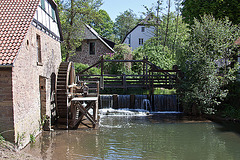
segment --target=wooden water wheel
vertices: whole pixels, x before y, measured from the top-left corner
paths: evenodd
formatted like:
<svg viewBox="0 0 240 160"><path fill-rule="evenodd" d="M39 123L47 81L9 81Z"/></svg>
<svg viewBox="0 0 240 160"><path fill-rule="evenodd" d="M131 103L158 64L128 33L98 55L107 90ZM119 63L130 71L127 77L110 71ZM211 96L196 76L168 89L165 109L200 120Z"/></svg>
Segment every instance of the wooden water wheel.
<svg viewBox="0 0 240 160"><path fill-rule="evenodd" d="M70 115L69 111L71 103L70 105L70 103L72 96L74 92L73 88L68 89L70 88L67 86L74 84L75 84L75 71L74 66L72 62L61 62L58 73L57 77L56 94L56 102L57 110L58 124L60 124L64 126L66 128L68 128Z"/></svg>

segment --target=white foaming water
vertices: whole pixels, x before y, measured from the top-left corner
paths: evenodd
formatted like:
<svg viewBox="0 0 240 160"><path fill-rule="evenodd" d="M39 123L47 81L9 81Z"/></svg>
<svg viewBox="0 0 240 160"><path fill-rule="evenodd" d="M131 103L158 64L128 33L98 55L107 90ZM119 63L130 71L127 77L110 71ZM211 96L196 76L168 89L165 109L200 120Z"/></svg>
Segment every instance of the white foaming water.
<svg viewBox="0 0 240 160"><path fill-rule="evenodd" d="M134 109L124 108L118 109L107 108L103 109L99 109L99 112L100 116L145 116L149 115L149 112L147 110L141 109Z"/></svg>

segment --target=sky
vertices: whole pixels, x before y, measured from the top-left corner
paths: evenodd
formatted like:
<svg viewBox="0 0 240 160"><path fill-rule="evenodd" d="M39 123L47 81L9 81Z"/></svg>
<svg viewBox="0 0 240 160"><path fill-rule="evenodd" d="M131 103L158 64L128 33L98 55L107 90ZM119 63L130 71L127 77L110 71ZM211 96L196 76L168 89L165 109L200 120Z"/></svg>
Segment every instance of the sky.
<svg viewBox="0 0 240 160"><path fill-rule="evenodd" d="M103 5L99 8L105 10L109 15L112 20L115 21L116 17L125 11L129 9L133 10L133 14L134 12L140 19L141 12L146 12L146 10L143 5L148 6L146 7L151 8L153 5L153 3L155 7L157 3L157 0L103 0ZM164 6L166 6L166 1L164 0L163 5Z"/></svg>

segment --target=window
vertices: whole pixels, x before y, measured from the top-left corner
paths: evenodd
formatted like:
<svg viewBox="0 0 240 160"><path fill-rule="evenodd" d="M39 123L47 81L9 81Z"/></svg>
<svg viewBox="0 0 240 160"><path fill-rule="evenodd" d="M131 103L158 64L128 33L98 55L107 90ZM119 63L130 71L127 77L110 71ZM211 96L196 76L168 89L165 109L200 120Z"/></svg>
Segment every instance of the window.
<svg viewBox="0 0 240 160"><path fill-rule="evenodd" d="M41 50L41 42L40 35L37 34L36 38L37 44L37 52L38 60L38 64L41 64L42 63Z"/></svg>
<svg viewBox="0 0 240 160"><path fill-rule="evenodd" d="M44 11L45 9L45 0L41 0L41 6Z"/></svg>
<svg viewBox="0 0 240 160"><path fill-rule="evenodd" d="M143 38L139 38L139 45L143 45Z"/></svg>
<svg viewBox="0 0 240 160"><path fill-rule="evenodd" d="M52 7L51 9L52 11L52 17L55 22L56 20L55 11Z"/></svg>
<svg viewBox="0 0 240 160"><path fill-rule="evenodd" d="M89 54L91 55L95 55L95 42L90 42L89 45Z"/></svg>
<svg viewBox="0 0 240 160"><path fill-rule="evenodd" d="M141 27L141 32L145 32L145 27Z"/></svg>

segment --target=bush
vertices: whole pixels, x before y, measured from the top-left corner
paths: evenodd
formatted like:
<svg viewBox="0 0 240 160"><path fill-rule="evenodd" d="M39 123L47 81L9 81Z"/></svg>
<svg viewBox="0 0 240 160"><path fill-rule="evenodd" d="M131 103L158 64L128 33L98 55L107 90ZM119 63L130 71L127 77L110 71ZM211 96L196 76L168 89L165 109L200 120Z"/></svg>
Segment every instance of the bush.
<svg viewBox="0 0 240 160"><path fill-rule="evenodd" d="M79 73L85 69L89 67L89 65L80 63L74 63L75 68L75 72L78 73ZM95 68L97 67L92 67L92 68L85 72L83 73L86 74L91 74L100 75L101 73L101 69Z"/></svg>
<svg viewBox="0 0 240 160"><path fill-rule="evenodd" d="M115 51L115 53L107 53L104 55L104 59L111 60L131 60L132 58L132 53L131 49L128 45L124 44L118 44L120 45L115 45L114 49ZM127 62L107 62L109 63L105 63L104 69L105 73L112 74L123 74L121 73L130 74L131 72L131 63Z"/></svg>
<svg viewBox="0 0 240 160"><path fill-rule="evenodd" d="M214 16L209 16L205 15L201 20L201 22L195 19L195 23L192 27L190 36L188 40L189 45L183 53L179 57L178 61L181 62L180 65L181 69L184 73L184 78L178 90L180 91L182 98L181 98L184 103L185 110L190 110L194 107L198 109L199 112L207 112L210 110L214 110L215 107L221 103L223 99L228 95L228 89L224 87L230 82L236 78L235 73L237 70L236 61L232 58L236 56L237 52L236 45L235 47L234 42L240 35L237 26L232 25L232 24L228 19L222 20L215 20Z"/></svg>

